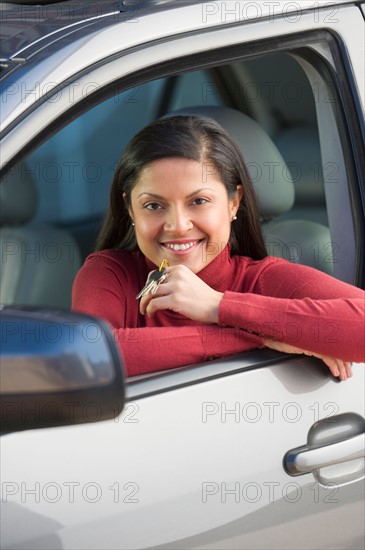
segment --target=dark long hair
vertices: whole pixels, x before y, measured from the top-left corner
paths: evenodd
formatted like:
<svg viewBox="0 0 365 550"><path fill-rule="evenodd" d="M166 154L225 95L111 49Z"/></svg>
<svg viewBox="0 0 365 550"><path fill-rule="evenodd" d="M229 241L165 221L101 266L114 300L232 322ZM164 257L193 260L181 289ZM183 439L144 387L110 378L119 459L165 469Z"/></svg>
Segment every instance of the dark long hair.
<svg viewBox="0 0 365 550"><path fill-rule="evenodd" d="M255 193L244 161L238 146L223 128L211 118L186 115L179 115L161 119L150 124L143 129L129 142L120 159L113 178L110 195L110 205L97 240L96 250L114 248L132 251L138 248L134 230L128 211L132 189L137 182L143 169L154 161L174 157L184 158L207 163L215 170L219 171L220 177L226 188L229 198L233 199L237 191L237 185L241 184L243 188L243 195L237 214L237 220L232 222L230 239L231 253L250 257L258 261L267 256L260 225L258 208Z"/></svg>

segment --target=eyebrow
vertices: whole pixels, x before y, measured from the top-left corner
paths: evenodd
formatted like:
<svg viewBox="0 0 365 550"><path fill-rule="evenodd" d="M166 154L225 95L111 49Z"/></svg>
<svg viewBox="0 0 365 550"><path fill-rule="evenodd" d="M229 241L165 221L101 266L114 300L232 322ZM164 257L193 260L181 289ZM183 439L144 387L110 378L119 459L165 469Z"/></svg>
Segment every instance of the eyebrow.
<svg viewBox="0 0 365 550"><path fill-rule="evenodd" d="M151 196L151 197L164 200L166 198L162 196L154 193L144 192L137 196L137 198L139 198L145 195ZM214 190L214 189L206 187L202 188L201 188L193 192L186 196L188 199L195 195L200 193L205 190L215 191Z"/></svg>

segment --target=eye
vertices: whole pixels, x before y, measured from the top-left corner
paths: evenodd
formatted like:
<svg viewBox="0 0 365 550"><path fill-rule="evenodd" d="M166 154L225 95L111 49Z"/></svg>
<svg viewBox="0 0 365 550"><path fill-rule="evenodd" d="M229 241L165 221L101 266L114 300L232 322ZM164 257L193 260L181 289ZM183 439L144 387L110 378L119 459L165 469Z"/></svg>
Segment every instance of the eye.
<svg viewBox="0 0 365 550"><path fill-rule="evenodd" d="M199 197L195 199L192 202L192 204L200 205L204 204L209 201L208 200L202 197Z"/></svg>
<svg viewBox="0 0 365 550"><path fill-rule="evenodd" d="M152 203L148 203L145 205L144 206L145 209L150 210L157 210L163 207L158 203L154 202Z"/></svg>

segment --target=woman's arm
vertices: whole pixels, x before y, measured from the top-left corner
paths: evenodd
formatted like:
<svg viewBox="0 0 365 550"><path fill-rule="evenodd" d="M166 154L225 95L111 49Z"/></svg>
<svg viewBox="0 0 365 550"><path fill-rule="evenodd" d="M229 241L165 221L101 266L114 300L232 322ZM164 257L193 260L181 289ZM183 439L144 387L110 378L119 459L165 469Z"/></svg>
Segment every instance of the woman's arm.
<svg viewBox="0 0 365 550"><path fill-rule="evenodd" d="M365 294L362 290L306 266L298 265L274 258L267 258L266 262L258 262L254 269L261 270L254 285L250 287L250 292L239 292L227 291L223 294L214 290L186 267L181 265L168 268L166 280L162 283L155 295L148 295L141 300L141 312L152 315L159 310L170 309L200 323L212 323L244 330L269 338L273 338L290 345L311 352L349 362L365 360ZM244 279L240 283L244 288Z"/></svg>
<svg viewBox="0 0 365 550"><path fill-rule="evenodd" d="M134 376L140 374L165 370L183 366L188 366L202 362L254 349L265 347L263 341L259 336L247 333L241 330L234 330L214 325L199 325L195 326L169 327L150 327L113 329L115 340L118 344L124 359L128 376Z"/></svg>
<svg viewBox="0 0 365 550"><path fill-rule="evenodd" d="M318 358L322 360L328 367L332 371L333 376L338 377L342 380L347 380L347 378L352 376L352 363L344 361L328 356L308 351L273 339L268 338L264 338L264 342L266 346L272 349L282 352L292 354L303 354L309 356L313 356Z"/></svg>
<svg viewBox="0 0 365 550"><path fill-rule="evenodd" d="M254 290L259 293L242 294L234 292L226 292L219 306L219 324L240 327L314 353L339 358L345 361L365 362L365 295L364 291L311 268L305 266L273 261L262 272Z"/></svg>
<svg viewBox="0 0 365 550"><path fill-rule="evenodd" d="M86 262L77 275L73 286L72 309L81 312L102 318L110 324L124 359L128 376L130 376L194 364L264 346L262 338L244 331L221 327L214 325L200 324L185 320L193 326L171 327L137 327L138 311L139 304L134 298L137 291L132 288L130 273L124 271L109 258L95 256ZM135 303L135 320L131 322L133 315L127 312L127 295L131 294Z"/></svg>

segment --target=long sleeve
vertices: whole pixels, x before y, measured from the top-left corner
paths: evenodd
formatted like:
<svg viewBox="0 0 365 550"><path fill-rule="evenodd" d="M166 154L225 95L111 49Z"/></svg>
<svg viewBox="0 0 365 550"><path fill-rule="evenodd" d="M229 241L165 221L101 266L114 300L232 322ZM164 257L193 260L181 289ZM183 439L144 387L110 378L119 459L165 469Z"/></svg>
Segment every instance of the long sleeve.
<svg viewBox="0 0 365 550"><path fill-rule="evenodd" d="M215 325L197 325L195 326L167 327L150 327L118 329L114 329L114 338L119 344L125 363L128 376L132 376L148 372L152 372L190 365L225 356L245 351L264 347L262 339L257 336L241 330L235 330Z"/></svg>
<svg viewBox="0 0 365 550"><path fill-rule="evenodd" d="M243 328L258 334L276 338L281 341L303 349L348 361L365 362L365 294L362 290L308 267L272 261L261 273L252 292L242 293L226 291L219 310L219 324Z"/></svg>
<svg viewBox="0 0 365 550"><path fill-rule="evenodd" d="M75 279L73 290L72 309L81 312L102 318L110 324L124 360L128 376L190 365L264 346L262 338L241 330L235 330L214 325L199 324L188 319L184 320L185 326L139 326L138 307L135 296L146 276L143 272L140 281L136 280L138 275L111 257L106 257L100 254L89 257Z"/></svg>

